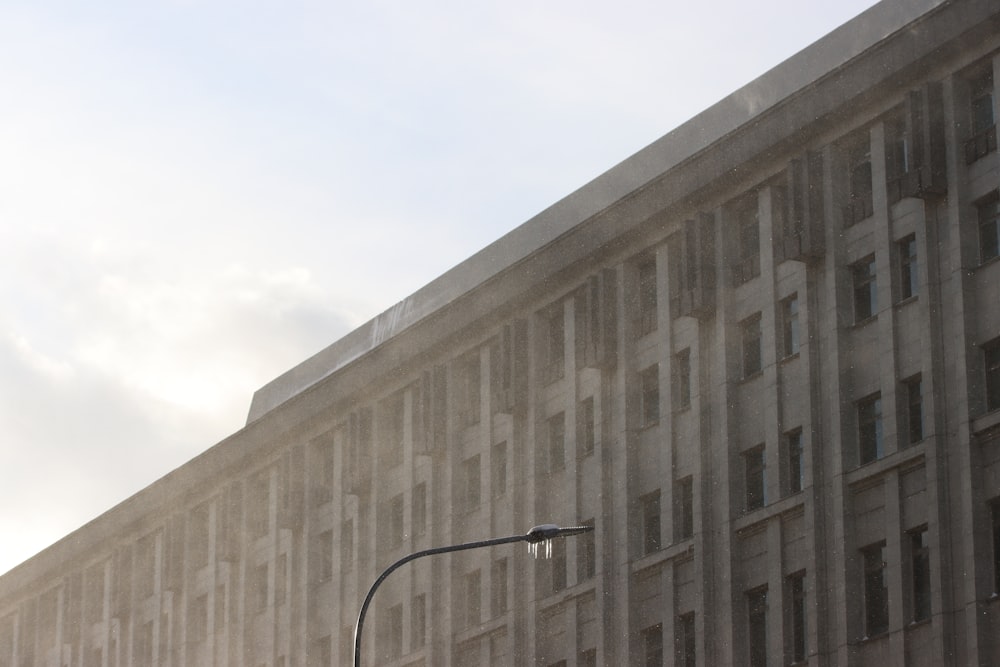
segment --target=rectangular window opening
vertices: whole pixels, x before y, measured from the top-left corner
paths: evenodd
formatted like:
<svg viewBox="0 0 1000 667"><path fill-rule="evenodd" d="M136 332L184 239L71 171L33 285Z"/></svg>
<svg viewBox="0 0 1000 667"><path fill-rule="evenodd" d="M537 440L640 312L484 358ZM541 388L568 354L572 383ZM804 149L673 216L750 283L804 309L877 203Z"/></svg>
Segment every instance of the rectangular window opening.
<svg viewBox="0 0 1000 667"><path fill-rule="evenodd" d="M873 255L851 265L854 308L854 317L856 324L874 317L877 312L877 288L875 259Z"/></svg>
<svg viewBox="0 0 1000 667"><path fill-rule="evenodd" d="M864 607L865 636L869 638L884 634L888 629L889 615L887 582L886 577L886 548L884 542L862 548Z"/></svg>
<svg viewBox="0 0 1000 667"><path fill-rule="evenodd" d="M881 399L880 394L876 393L861 400L857 404L859 463L863 465L882 458L884 454Z"/></svg>
<svg viewBox="0 0 1000 667"><path fill-rule="evenodd" d="M764 507L766 503L766 480L765 457L765 448L763 444L744 452L746 495L746 507L748 511Z"/></svg>
<svg viewBox="0 0 1000 667"><path fill-rule="evenodd" d="M741 322L740 327L741 331L742 361L743 378L749 378L762 371L762 348L761 315L758 313Z"/></svg>

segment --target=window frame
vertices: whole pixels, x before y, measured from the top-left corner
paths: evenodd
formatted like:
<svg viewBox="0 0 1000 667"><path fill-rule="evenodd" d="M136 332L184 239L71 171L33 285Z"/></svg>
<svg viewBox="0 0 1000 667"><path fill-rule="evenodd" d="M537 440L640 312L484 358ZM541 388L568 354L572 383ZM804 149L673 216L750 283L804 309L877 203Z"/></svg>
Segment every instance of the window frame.
<svg viewBox="0 0 1000 667"><path fill-rule="evenodd" d="M864 465L882 459L885 455L885 448L883 422L883 416L880 392L876 392L856 401L858 457L859 465Z"/></svg>
<svg viewBox="0 0 1000 667"><path fill-rule="evenodd" d="M657 266L656 255L651 255L636 262L637 316L636 325L638 337L643 337L657 330L658 326L658 303Z"/></svg>
<svg viewBox="0 0 1000 667"><path fill-rule="evenodd" d="M491 451L491 493L493 498L499 498L505 495L507 491L508 481L507 458L508 460L507 445L507 441L505 440L493 445Z"/></svg>
<svg viewBox="0 0 1000 667"><path fill-rule="evenodd" d="M696 620L694 610L677 615L675 619L674 649L675 665L679 667L695 667L697 659L697 647Z"/></svg>
<svg viewBox="0 0 1000 667"><path fill-rule="evenodd" d="M871 254L850 265L852 283L852 296L854 320L855 324L865 323L876 317L878 312L877 284L877 268L875 255Z"/></svg>
<svg viewBox="0 0 1000 667"><path fill-rule="evenodd" d="M981 265L1000 257L1000 198L997 191L993 192L975 202L974 206L976 210L976 222L978 235L979 259Z"/></svg>
<svg viewBox="0 0 1000 667"><path fill-rule="evenodd" d="M642 639L643 663L644 667L662 667L663 663L663 623L657 623L642 629L641 634Z"/></svg>
<svg viewBox="0 0 1000 667"><path fill-rule="evenodd" d="M924 395L922 375L919 373L906 379L902 383L906 400L905 407L905 419L907 442L912 445L917 443L924 439L926 431L925 426L926 417L924 407Z"/></svg>
<svg viewBox="0 0 1000 667"><path fill-rule="evenodd" d="M427 635L426 631L427 625L426 593L420 593L413 596L411 604L410 625L411 625L410 640L411 651L417 650L426 646Z"/></svg>
<svg viewBox="0 0 1000 667"><path fill-rule="evenodd" d="M761 251L759 217L759 201L756 193L752 193L738 204L735 212L736 224L736 260L732 268L733 282L734 288L749 282L760 275L760 255Z"/></svg>
<svg viewBox="0 0 1000 667"><path fill-rule="evenodd" d="M909 234L896 242L898 261L899 289L899 302L917 297L919 293L919 264L916 234Z"/></svg>
<svg viewBox="0 0 1000 667"><path fill-rule="evenodd" d="M690 346L674 354L672 367L674 412L679 412L689 409L691 405L691 379Z"/></svg>
<svg viewBox="0 0 1000 667"><path fill-rule="evenodd" d="M768 661L767 645L768 641L768 587L764 585L752 589L746 592L747 626L747 654L749 667L767 667Z"/></svg>
<svg viewBox="0 0 1000 667"><path fill-rule="evenodd" d="M509 570L508 559L505 557L494 560L491 566L491 617L496 618L506 613L509 608Z"/></svg>
<svg viewBox="0 0 1000 667"><path fill-rule="evenodd" d="M560 411L546 420L546 441L548 460L548 470L550 474L563 471L566 465L566 417L565 412Z"/></svg>
<svg viewBox="0 0 1000 667"><path fill-rule="evenodd" d="M864 547L860 549L861 555L863 603L864 637L869 639L886 634L889 629L889 594L887 580L886 544L884 540Z"/></svg>
<svg viewBox="0 0 1000 667"><path fill-rule="evenodd" d="M680 542L692 538L694 533L694 522L693 511L694 507L693 496L693 476L689 475L674 482L674 505L676 512L674 520L674 542Z"/></svg>
<svg viewBox="0 0 1000 667"><path fill-rule="evenodd" d="M758 312L740 321L740 328L742 376L744 380L754 377L763 371L763 348L762 323L762 314Z"/></svg>
<svg viewBox="0 0 1000 667"><path fill-rule="evenodd" d="M993 597L1000 597L1000 496L991 500L989 504L992 533L992 547L993 551L992 555L993 569Z"/></svg>
<svg viewBox="0 0 1000 667"><path fill-rule="evenodd" d="M1000 337L985 342L982 346L984 403L987 413L1000 409Z"/></svg>
<svg viewBox="0 0 1000 667"><path fill-rule="evenodd" d="M595 451L596 443L596 428L594 400L594 396L587 396L578 403L578 432L577 436L578 450L578 458L582 459L590 455Z"/></svg>
<svg viewBox="0 0 1000 667"><path fill-rule="evenodd" d="M579 583L593 579L596 575L597 565L596 531L592 530L578 537L574 542L576 546L577 562L577 583ZM580 522L578 525L594 527L596 521L592 518Z"/></svg>
<svg viewBox="0 0 1000 667"><path fill-rule="evenodd" d="M657 490L644 494L639 499L639 504L641 528L641 536L640 550L642 555L648 555L658 551L663 547L662 536L661 495L659 488Z"/></svg>
<svg viewBox="0 0 1000 667"><path fill-rule="evenodd" d="M660 393L659 364L655 363L639 371L640 399L640 428L647 428L657 425L660 420Z"/></svg>
<svg viewBox="0 0 1000 667"><path fill-rule="evenodd" d="M805 663L808 657L808 615L806 581L806 574L803 570L789 575L786 578L789 599L788 616L788 627L789 631L788 644L788 659L790 664L800 664Z"/></svg>
<svg viewBox="0 0 1000 667"><path fill-rule="evenodd" d="M464 576L464 607L466 627L471 628L479 626L482 621L482 605L481 572L478 568L467 572Z"/></svg>
<svg viewBox="0 0 1000 667"><path fill-rule="evenodd" d="M762 443L742 452L744 464L745 510L749 512L765 507L767 503L766 456L766 444Z"/></svg>
<svg viewBox="0 0 1000 667"><path fill-rule="evenodd" d="M929 533L927 525L907 531L910 561L911 622L916 623L929 620L932 614L932 604L930 558Z"/></svg>
<svg viewBox="0 0 1000 667"><path fill-rule="evenodd" d="M794 292L780 301L780 306L782 333L782 355L785 359L793 357L799 354L801 343L800 318L800 306L797 292Z"/></svg>
<svg viewBox="0 0 1000 667"><path fill-rule="evenodd" d="M466 458L462 462L462 496L463 506L461 510L467 512L477 509L482 502L481 459L478 453Z"/></svg>
<svg viewBox="0 0 1000 667"><path fill-rule="evenodd" d="M803 431L800 427L786 432L783 437L787 470L787 490L789 495L801 492L805 486L805 456L803 438Z"/></svg>

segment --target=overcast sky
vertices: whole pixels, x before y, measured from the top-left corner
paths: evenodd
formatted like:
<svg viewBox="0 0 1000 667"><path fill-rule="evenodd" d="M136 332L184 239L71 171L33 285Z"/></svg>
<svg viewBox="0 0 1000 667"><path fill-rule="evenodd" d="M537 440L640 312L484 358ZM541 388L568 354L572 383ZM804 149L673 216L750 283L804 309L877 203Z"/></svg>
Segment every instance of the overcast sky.
<svg viewBox="0 0 1000 667"><path fill-rule="evenodd" d="M254 390L385 309L482 247L873 4L872 0L723 2L544 0L517 2L284 0L280 2L174 0L72 2L0 0L0 573L8 570L243 426Z"/></svg>

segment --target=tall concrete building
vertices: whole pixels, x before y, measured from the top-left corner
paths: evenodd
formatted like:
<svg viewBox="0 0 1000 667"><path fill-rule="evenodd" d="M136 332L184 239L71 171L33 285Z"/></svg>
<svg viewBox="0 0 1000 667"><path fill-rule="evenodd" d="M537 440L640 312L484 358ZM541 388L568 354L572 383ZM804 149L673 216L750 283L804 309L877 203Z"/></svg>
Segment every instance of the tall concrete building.
<svg viewBox="0 0 1000 667"><path fill-rule="evenodd" d="M365 592L382 568L414 550L524 532L535 523L593 524L594 533L553 542L552 558L534 557L517 544L421 559L397 571L380 589L367 622L363 664L404 666L783 665L1000 665L1000 159L997 142L1000 5L994 0L886 0L580 189L253 395L247 427L0 578L0 665L78 667L234 665L281 667L349 664L357 612Z"/></svg>

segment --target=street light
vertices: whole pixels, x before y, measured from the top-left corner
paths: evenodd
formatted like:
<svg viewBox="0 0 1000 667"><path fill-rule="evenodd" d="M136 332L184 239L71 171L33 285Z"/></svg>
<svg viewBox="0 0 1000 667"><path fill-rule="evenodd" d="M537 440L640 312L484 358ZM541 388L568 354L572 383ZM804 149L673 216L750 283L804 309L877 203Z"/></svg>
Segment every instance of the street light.
<svg viewBox="0 0 1000 667"><path fill-rule="evenodd" d="M354 667L360 667L361 640L363 624L366 613L377 588L391 573L404 564L425 556L468 550L517 542L526 542L532 546L559 537L573 536L592 531L594 526L560 527L554 524L544 524L534 527L524 534L432 548L412 553L394 562L379 575L368 591L362 605L355 630L354 645Z"/></svg>

